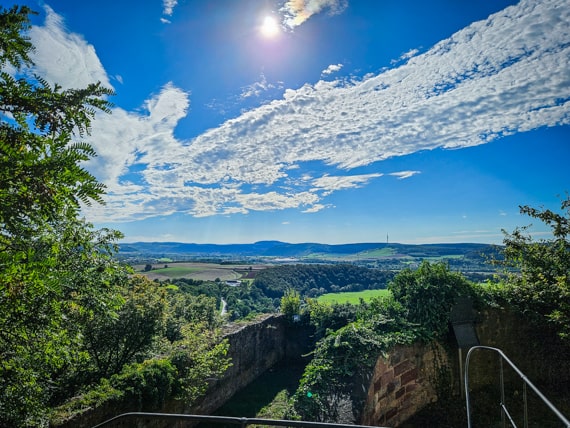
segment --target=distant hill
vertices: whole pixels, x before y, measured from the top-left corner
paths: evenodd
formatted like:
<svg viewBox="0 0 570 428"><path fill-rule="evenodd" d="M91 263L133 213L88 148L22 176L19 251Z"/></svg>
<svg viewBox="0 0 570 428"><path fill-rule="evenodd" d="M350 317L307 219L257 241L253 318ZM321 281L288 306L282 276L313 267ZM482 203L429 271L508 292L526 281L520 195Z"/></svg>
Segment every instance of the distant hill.
<svg viewBox="0 0 570 428"><path fill-rule="evenodd" d="M497 246L487 244L465 243L443 244L420 244L416 245L393 243L357 243L332 245L316 243L299 243L295 244L278 241L261 241L250 244L204 244L169 242L138 242L121 244L119 254L124 256L133 255L147 256L158 255L199 256L218 257L265 257L304 258L341 257L355 256L374 259L385 258L399 258L406 257L419 258L450 257L481 258L481 254L491 255L497 253Z"/></svg>

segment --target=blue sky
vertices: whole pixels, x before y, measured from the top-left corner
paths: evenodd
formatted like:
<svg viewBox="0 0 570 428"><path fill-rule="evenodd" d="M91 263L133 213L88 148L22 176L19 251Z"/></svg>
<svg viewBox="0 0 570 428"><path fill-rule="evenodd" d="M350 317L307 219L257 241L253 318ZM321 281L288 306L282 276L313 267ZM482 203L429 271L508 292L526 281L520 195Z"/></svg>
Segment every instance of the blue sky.
<svg viewBox="0 0 570 428"><path fill-rule="evenodd" d="M35 71L66 88L100 81L116 91L112 115L97 115L89 141L100 155L86 165L108 188L105 206L84 207L84 215L98 227L116 228L126 234L125 241L173 241L207 243L247 243L262 240L334 243L386 241L408 243L463 242L501 243L501 230L529 224L531 220L518 214L519 204L556 209L570 187L570 4L567 0L529 0L520 2L497 0L372 1L356 0L201 0L95 1L57 0L26 3L39 12L30 35L36 47Z"/></svg>

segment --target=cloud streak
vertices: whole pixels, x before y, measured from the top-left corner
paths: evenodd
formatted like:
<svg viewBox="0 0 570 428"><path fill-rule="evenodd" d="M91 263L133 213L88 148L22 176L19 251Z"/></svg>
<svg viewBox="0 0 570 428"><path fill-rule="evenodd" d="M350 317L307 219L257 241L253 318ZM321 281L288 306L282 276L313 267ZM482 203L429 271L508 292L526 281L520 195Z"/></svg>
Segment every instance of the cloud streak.
<svg viewBox="0 0 570 428"><path fill-rule="evenodd" d="M127 221L180 212L200 217L248 212L252 210L298 209L304 212L315 212L327 207L326 197L334 192L367 185L371 180L381 179L382 173L360 174L350 172L365 165L380 171L384 159L437 148L457 149L489 143L506 135L570 123L570 7L564 0L524 1L468 26L419 55L409 55L407 63L349 84L345 80L321 81L285 91L283 97L244 113L188 141L179 140L172 133L178 122L188 114L191 95L169 83L147 101L140 112L130 112L117 108L111 116L103 116L94 122L92 142L100 155L87 166L109 186L108 206L85 209L91 221ZM46 40L42 49L52 52L47 43L71 49L73 64L82 64L77 75L68 76L74 85L97 76L108 81L92 47L76 35L65 34L61 20L52 17L38 34ZM39 67L61 83L70 83L62 69L47 56L36 59ZM344 3L314 2L287 2L293 12L293 4L318 13L326 7L337 12ZM310 161L326 165L329 173L316 177L304 168ZM412 177L418 171L401 171L388 174L402 179Z"/></svg>
<svg viewBox="0 0 570 428"><path fill-rule="evenodd" d="M281 10L285 16L284 23L288 28L292 29L304 23L311 17L326 10L329 14L334 15L342 13L346 8L348 4L347 0L287 0Z"/></svg>
<svg viewBox="0 0 570 428"><path fill-rule="evenodd" d="M417 174L420 174L420 171L415 171L410 170L406 171L403 171L391 173L387 174L393 176L394 176L401 180L409 178Z"/></svg>

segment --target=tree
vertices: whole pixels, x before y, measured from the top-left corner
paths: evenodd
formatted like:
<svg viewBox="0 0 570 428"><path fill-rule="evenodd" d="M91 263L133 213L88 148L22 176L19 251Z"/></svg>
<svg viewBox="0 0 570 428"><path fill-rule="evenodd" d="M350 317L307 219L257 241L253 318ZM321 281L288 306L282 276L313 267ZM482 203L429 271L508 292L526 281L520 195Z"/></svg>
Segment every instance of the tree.
<svg viewBox="0 0 570 428"><path fill-rule="evenodd" d="M295 315L300 315L301 303L301 299L298 291L290 288L286 290L281 300L281 304L280 306L281 312L285 315L288 320L292 321Z"/></svg>
<svg viewBox="0 0 570 428"><path fill-rule="evenodd" d="M388 287L396 301L400 303L407 312L408 321L417 323L429 332L438 335L445 334L448 330L450 311L457 297L472 294L470 284L460 273L450 271L447 265L443 263L431 263L424 261L417 270L405 269L398 273Z"/></svg>
<svg viewBox="0 0 570 428"><path fill-rule="evenodd" d="M499 262L507 268L507 279L506 298L528 316L533 318L537 321L546 321L556 329L561 338L570 343L570 196L561 202L561 214L548 209L538 209L527 206L520 206L520 212L541 221L551 228L552 238L535 241L529 233L530 226L518 227L511 233L504 231L504 260Z"/></svg>
<svg viewBox="0 0 570 428"><path fill-rule="evenodd" d="M156 337L164 331L167 306L165 289L158 289L155 283L143 276L134 276L129 281L128 285L122 291L124 302L115 313L101 314L86 325L84 332L85 338L85 345L95 366L97 377L106 377L120 372L123 366L134 361L136 356L146 357L145 353L150 349Z"/></svg>
<svg viewBox="0 0 570 428"><path fill-rule="evenodd" d="M46 405L51 395L53 378L67 366L87 357L81 350L81 322L116 308L116 288L126 277L126 271L110 257L116 249L113 242L121 236L118 232L107 230L95 231L92 226L80 219L80 203L103 202L104 186L80 164L96 155L93 148L81 140L90 130L90 124L97 110L110 112L110 104L105 98L113 93L98 83L90 84L87 88L62 90L58 85L52 86L40 76L31 77L27 71L33 65L30 56L33 47L25 32L29 29L30 8L15 6L10 9L0 8L0 376L0 426L30 426L42 424Z"/></svg>

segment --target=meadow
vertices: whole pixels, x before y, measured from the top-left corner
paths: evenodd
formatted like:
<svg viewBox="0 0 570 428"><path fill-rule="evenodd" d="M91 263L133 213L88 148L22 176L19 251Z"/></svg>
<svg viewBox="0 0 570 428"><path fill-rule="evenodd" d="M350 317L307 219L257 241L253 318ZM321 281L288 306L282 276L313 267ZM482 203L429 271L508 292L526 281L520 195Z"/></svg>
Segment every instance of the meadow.
<svg viewBox="0 0 570 428"><path fill-rule="evenodd" d="M152 271L145 271L145 265L141 264L132 266L136 273L143 274L152 280L156 279L163 280L168 279L183 278L207 281L213 281L217 279L223 281L247 278L253 278L255 273L268 267L264 265L252 265L250 270L249 265L208 263L194 262L177 262L175 263L154 263Z"/></svg>
<svg viewBox="0 0 570 428"><path fill-rule="evenodd" d="M324 294L318 297L317 300L322 303L345 303L358 304L361 300L368 301L374 298L381 297L387 297L391 296L390 290L384 289L377 289L375 290L365 290L357 292L353 292L331 293Z"/></svg>

